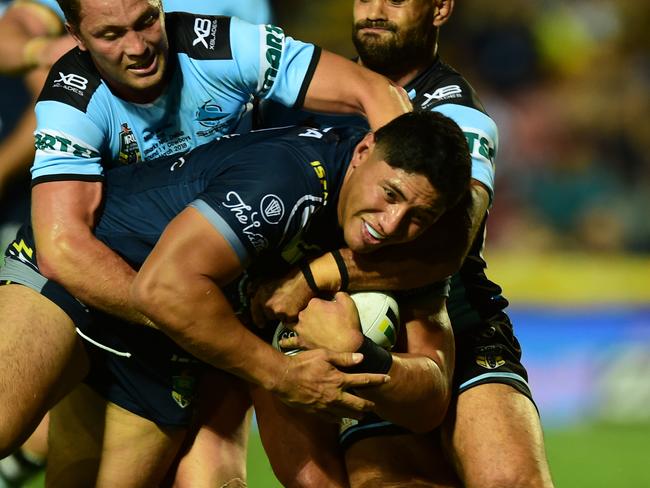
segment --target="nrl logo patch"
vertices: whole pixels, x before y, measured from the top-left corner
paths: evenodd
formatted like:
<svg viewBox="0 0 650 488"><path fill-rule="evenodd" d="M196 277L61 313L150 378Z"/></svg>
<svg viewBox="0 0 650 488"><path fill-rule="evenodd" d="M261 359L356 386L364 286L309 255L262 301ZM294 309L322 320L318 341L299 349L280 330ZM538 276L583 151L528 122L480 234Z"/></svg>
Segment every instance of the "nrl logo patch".
<svg viewBox="0 0 650 488"><path fill-rule="evenodd" d="M132 131L129 127L127 123L122 123L120 133L119 161L124 164L132 164L141 161L141 153L138 146L137 141Z"/></svg>
<svg viewBox="0 0 650 488"><path fill-rule="evenodd" d="M194 399L196 381L194 377L186 375L172 376L172 390L171 395L174 400L181 408L185 409L191 404Z"/></svg>

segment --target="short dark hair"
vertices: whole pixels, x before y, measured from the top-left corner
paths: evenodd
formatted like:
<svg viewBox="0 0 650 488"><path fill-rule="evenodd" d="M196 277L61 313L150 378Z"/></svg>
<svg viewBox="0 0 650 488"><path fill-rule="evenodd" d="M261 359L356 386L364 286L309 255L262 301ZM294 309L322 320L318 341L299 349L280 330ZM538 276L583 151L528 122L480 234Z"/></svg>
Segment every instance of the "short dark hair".
<svg viewBox="0 0 650 488"><path fill-rule="evenodd" d="M81 0L56 0L63 12L67 22L74 28L78 28L81 20ZM159 5L162 11L162 0L156 0Z"/></svg>
<svg viewBox="0 0 650 488"><path fill-rule="evenodd" d="M427 177L442 199L447 209L457 204L469 189L471 170L471 159L466 138L458 125L451 119L437 112L428 111L406 113L398 117L375 132L376 147L390 166L411 173L421 174Z"/></svg>
<svg viewBox="0 0 650 488"><path fill-rule="evenodd" d="M80 0L56 0L64 14L66 21L73 27L78 28L80 21L80 13L81 9Z"/></svg>

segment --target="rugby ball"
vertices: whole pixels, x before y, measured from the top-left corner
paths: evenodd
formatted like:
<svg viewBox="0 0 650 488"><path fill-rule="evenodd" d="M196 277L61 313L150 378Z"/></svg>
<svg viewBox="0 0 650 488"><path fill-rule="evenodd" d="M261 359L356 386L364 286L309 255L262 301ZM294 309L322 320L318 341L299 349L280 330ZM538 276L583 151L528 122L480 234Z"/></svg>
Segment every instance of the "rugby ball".
<svg viewBox="0 0 650 488"><path fill-rule="evenodd" d="M385 349L390 350L395 345L400 326L399 309L397 302L392 295L381 292L357 292L350 295L356 306L359 315L362 332L366 336ZM288 349L280 347L279 340L297 335L294 331L285 326L280 322L277 327L272 340L272 346L290 356L300 352L299 348Z"/></svg>

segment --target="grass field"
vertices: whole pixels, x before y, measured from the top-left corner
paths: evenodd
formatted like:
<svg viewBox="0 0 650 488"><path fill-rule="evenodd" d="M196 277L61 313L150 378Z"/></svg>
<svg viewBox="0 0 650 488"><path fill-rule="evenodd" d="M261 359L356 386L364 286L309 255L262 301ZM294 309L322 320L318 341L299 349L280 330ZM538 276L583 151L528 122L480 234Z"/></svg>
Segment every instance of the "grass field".
<svg viewBox="0 0 650 488"><path fill-rule="evenodd" d="M549 460L557 488L650 488L650 425L619 426L609 425L591 425L558 430L550 430L545 434ZM249 463L249 487L254 488L278 488L282 486L276 481L266 460L258 437L255 433L251 439ZM43 486L43 479L40 475L27 486L31 488L39 488Z"/></svg>

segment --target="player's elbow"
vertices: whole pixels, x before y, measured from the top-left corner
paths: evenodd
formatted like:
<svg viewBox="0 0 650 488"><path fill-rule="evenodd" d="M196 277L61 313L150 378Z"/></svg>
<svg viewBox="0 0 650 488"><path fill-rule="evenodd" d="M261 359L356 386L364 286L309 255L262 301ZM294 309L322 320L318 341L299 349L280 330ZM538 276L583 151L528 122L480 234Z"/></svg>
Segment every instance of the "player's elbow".
<svg viewBox="0 0 650 488"><path fill-rule="evenodd" d="M165 273L157 273L144 270L138 273L132 284L130 291L130 296L134 308L139 312L150 319L155 323L162 326L165 321L160 319L171 313L169 308L174 302L174 296L177 295L174 284L165 278Z"/></svg>
<svg viewBox="0 0 650 488"><path fill-rule="evenodd" d="M66 274L65 270L70 269L75 271L79 247L74 236L64 233L53 239L51 239L46 242L39 242L38 246L38 265L40 273L47 279L58 282L66 286ZM76 268L76 272L81 271Z"/></svg>

